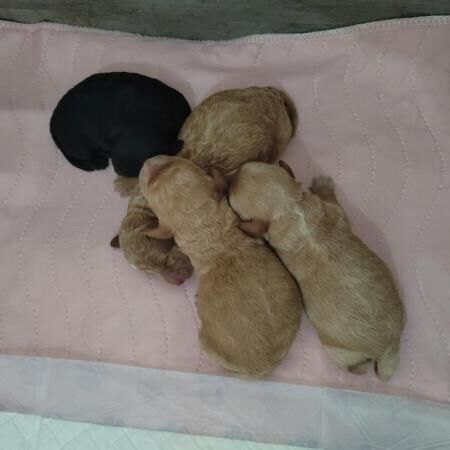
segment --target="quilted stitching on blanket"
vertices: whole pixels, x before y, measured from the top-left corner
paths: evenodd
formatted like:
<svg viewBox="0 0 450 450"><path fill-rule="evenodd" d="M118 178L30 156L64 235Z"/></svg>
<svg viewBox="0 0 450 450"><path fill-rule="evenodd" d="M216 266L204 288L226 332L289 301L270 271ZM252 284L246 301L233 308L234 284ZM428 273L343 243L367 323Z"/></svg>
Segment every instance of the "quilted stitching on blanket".
<svg viewBox="0 0 450 450"><path fill-rule="evenodd" d="M283 88L293 97L299 112L299 130L284 157L306 184L318 173L330 174L336 180L338 196L347 211L357 233L388 263L396 275L408 314L399 370L389 383L380 383L372 373L359 377L339 371L322 351L315 333L304 317L300 332L286 360L277 369L272 378L282 381L422 397L450 403L450 232L450 27L448 17L385 22L333 32L294 36L266 36L221 43L168 40L50 25L22 25L0 22L0 134L1 138L0 193L1 268L0 273L0 352L97 360L192 372L223 373L200 352L197 337L199 323L195 310L195 280L177 288L133 270L109 244L126 210L126 202L112 190L113 170L93 173L82 172L69 165L53 144L49 132L49 116L60 97L73 85L95 71L134 70L161 79L184 93L193 106L220 88L270 84Z"/></svg>

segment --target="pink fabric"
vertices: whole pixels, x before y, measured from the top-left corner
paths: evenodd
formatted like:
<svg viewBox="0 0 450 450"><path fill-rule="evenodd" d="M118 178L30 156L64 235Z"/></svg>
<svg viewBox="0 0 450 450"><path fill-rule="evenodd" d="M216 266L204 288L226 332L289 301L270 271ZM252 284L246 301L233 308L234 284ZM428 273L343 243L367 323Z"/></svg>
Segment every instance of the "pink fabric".
<svg viewBox="0 0 450 450"><path fill-rule="evenodd" d="M69 166L49 136L49 116L59 98L73 85L94 72L122 69L157 77L183 91L193 106L217 90L229 87L272 84L283 88L292 96L299 110L300 128L285 157L306 185L314 174L331 174L337 183L338 196L350 216L356 231L393 269L405 301L408 317L398 372L389 383L380 383L371 373L359 377L340 372L321 350L317 337L304 316L298 337L288 356L272 377L283 381L422 397L450 403L450 169L450 21L449 17L386 22L332 32L295 36L261 36L230 42L187 42L77 29L56 25L18 25L0 22L0 134L1 138L0 207L1 258L0 275L0 352L109 361L190 372L224 373L200 353L197 340L198 321L195 311L195 280L182 287L170 286L157 279L150 279L128 266L120 253L108 247L125 212L127 202L112 191L113 171L86 173Z"/></svg>

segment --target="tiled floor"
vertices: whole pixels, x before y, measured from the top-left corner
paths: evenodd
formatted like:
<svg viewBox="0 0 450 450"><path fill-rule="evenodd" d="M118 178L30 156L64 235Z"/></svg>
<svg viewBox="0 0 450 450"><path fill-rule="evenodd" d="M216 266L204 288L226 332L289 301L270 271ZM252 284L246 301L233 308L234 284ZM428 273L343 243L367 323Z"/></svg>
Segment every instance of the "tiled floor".
<svg viewBox="0 0 450 450"><path fill-rule="evenodd" d="M260 444L251 442L163 432L156 432L119 427L110 427L79 422L73 422L42 418L38 416L0 412L0 450L133 450L258 450L287 450L291 449L308 450L304 448L267 444Z"/></svg>

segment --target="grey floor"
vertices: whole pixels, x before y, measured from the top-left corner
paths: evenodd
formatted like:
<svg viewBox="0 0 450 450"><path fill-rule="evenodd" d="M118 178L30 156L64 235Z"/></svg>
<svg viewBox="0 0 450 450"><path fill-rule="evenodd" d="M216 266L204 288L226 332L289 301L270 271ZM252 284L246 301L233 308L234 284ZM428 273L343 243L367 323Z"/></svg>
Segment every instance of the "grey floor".
<svg viewBox="0 0 450 450"><path fill-rule="evenodd" d="M284 33L301 32L326 29L359 23L392 18L431 15L450 14L450 0L201 0L0 0L0 18L21 22L49 21L133 32L149 35L175 37L193 39L228 39L256 33Z"/></svg>

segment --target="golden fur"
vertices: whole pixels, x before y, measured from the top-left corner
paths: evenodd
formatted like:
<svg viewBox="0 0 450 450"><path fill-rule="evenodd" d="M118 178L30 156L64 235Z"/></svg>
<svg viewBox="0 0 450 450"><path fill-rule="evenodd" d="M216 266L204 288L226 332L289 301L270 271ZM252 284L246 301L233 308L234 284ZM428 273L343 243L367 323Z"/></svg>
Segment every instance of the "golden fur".
<svg viewBox="0 0 450 450"><path fill-rule="evenodd" d="M309 192L303 192L300 184L284 168L257 162L252 162L244 165L234 179L229 194L230 205L241 218L241 228L249 233L265 237L301 287L306 314L315 328L326 350L339 366L354 373L364 373L374 360L379 379L386 380L390 378L397 364L401 337L405 321L405 312L390 271L382 261L353 233L343 210L336 199L332 180L327 177L315 178ZM281 166L288 169L282 162Z"/></svg>
<svg viewBox="0 0 450 450"><path fill-rule="evenodd" d="M225 368L243 375L260 376L270 372L287 353L296 335L300 323L301 309L300 293L294 280L276 256L262 240L249 237L238 228L239 222L223 194L223 182L208 175L204 171L185 159L178 157L158 156L147 161L142 168L140 177L141 191L160 220L158 228L150 227L146 232L149 236L166 238L173 235L179 247L191 260L199 279L199 285L197 305L201 326L199 337L202 348L211 358Z"/></svg>
<svg viewBox="0 0 450 450"><path fill-rule="evenodd" d="M153 267L156 265L159 270L159 275L163 277L167 282L174 284L180 284L192 275L192 266L188 257L183 254L174 243L173 239L159 240L149 238L143 231L151 224L157 227L158 221L152 210L148 208L148 204L141 192L138 185L134 185L132 193L128 206L127 214L123 220L121 226L118 243L112 243L113 246L120 246L123 252L125 257L132 267L145 272L150 275L154 273Z"/></svg>
<svg viewBox="0 0 450 450"><path fill-rule="evenodd" d="M185 142L179 155L188 159L205 170L215 167L227 175L235 171L244 163L251 160L274 162L284 150L294 134L297 123L297 113L291 99L282 91L269 87L261 88L253 88L226 90L212 95L203 101L190 115L180 131L179 139ZM178 250L172 251L171 240L163 245L144 236L139 229L149 221L155 221L156 217L143 203L138 188L136 191L137 179L118 177L115 181L115 189L123 196L132 195L126 216L119 231L119 238L114 238L110 245L122 248L129 263L149 273L156 273L164 276L167 281L178 283L189 277L192 270L187 270L185 258ZM171 258L166 257L167 251L171 252ZM134 207L135 203L139 204L136 212ZM132 197L138 196L138 202Z"/></svg>

